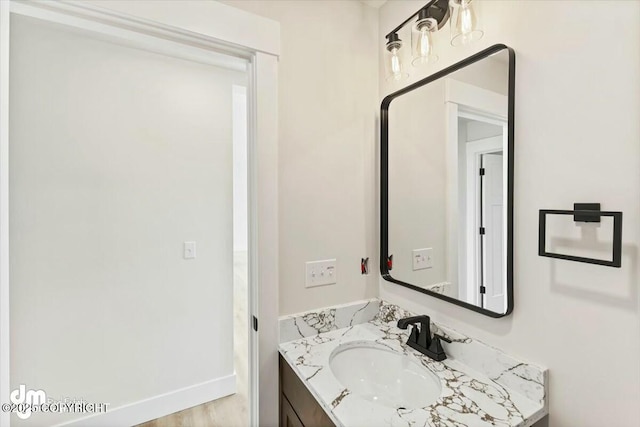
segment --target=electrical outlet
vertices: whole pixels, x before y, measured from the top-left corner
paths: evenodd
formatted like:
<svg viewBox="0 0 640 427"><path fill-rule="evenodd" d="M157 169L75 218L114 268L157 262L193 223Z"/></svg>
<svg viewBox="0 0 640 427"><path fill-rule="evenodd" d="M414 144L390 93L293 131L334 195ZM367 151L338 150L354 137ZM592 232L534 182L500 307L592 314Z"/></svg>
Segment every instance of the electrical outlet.
<svg viewBox="0 0 640 427"><path fill-rule="evenodd" d="M306 268L306 280L305 285L307 288L311 287L335 284L337 281L337 275L336 258L327 260L308 262L305 264Z"/></svg>
<svg viewBox="0 0 640 427"><path fill-rule="evenodd" d="M417 249L412 251L413 258L413 270L429 269L433 267L433 261L432 248L425 248L423 249Z"/></svg>

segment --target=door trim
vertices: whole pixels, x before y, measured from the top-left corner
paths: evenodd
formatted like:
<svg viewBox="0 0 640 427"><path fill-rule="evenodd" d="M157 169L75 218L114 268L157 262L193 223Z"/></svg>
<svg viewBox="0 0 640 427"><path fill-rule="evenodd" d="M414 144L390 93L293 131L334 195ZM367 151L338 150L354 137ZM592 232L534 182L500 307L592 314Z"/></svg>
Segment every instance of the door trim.
<svg viewBox="0 0 640 427"><path fill-rule="evenodd" d="M466 200L466 215L462 218L466 223L464 229L466 245L466 263L460 268L465 268L465 274L459 275L466 278L466 282L464 286L467 301L478 306L485 308L481 301L478 285L482 283L480 275L480 267L482 260L480 256L482 241L481 237L477 230L482 226L480 222L481 198L480 184L481 178L478 173L481 166L481 155L503 151L502 140L500 145L494 145L489 142L498 138L490 137L485 139L466 143L466 174L467 180L465 184Z"/></svg>

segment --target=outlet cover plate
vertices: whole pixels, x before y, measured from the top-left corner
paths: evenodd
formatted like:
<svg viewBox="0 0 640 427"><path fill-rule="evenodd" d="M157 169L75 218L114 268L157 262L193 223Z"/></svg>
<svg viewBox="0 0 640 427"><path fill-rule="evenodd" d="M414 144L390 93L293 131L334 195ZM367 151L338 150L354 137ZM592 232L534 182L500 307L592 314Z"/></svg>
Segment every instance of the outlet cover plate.
<svg viewBox="0 0 640 427"><path fill-rule="evenodd" d="M337 270L336 259L330 259L318 261L306 262L305 266L306 268L306 274L305 287L309 288L311 287L335 284L337 281Z"/></svg>
<svg viewBox="0 0 640 427"><path fill-rule="evenodd" d="M419 270L433 268L433 252L432 248L424 248L422 249L417 249L412 251L413 267L413 271Z"/></svg>

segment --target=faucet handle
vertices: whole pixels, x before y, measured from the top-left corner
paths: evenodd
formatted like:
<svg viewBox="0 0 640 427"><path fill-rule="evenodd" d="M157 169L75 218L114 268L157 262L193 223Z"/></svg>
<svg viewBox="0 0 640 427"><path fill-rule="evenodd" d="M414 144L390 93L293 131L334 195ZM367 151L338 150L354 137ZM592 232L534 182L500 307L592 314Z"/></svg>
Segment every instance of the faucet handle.
<svg viewBox="0 0 640 427"><path fill-rule="evenodd" d="M421 326L426 326L427 330L430 326L430 320L429 316L425 315L418 315L420 316L415 316L399 319L397 322L397 327L401 329L406 329L410 325L418 324L418 322Z"/></svg>
<svg viewBox="0 0 640 427"><path fill-rule="evenodd" d="M440 339L448 343L452 343L452 340L444 336L438 334L434 334L434 339Z"/></svg>

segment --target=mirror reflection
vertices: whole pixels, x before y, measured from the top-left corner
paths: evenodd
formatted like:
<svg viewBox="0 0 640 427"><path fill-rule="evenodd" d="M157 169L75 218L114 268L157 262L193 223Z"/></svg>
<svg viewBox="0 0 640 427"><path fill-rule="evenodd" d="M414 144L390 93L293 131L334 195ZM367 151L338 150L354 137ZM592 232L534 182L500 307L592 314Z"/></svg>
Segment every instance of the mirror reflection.
<svg viewBox="0 0 640 427"><path fill-rule="evenodd" d="M459 70L395 98L388 109L388 254L393 256L390 274L394 279L503 315L507 310L507 222L509 158L508 147L509 52L501 50Z"/></svg>

